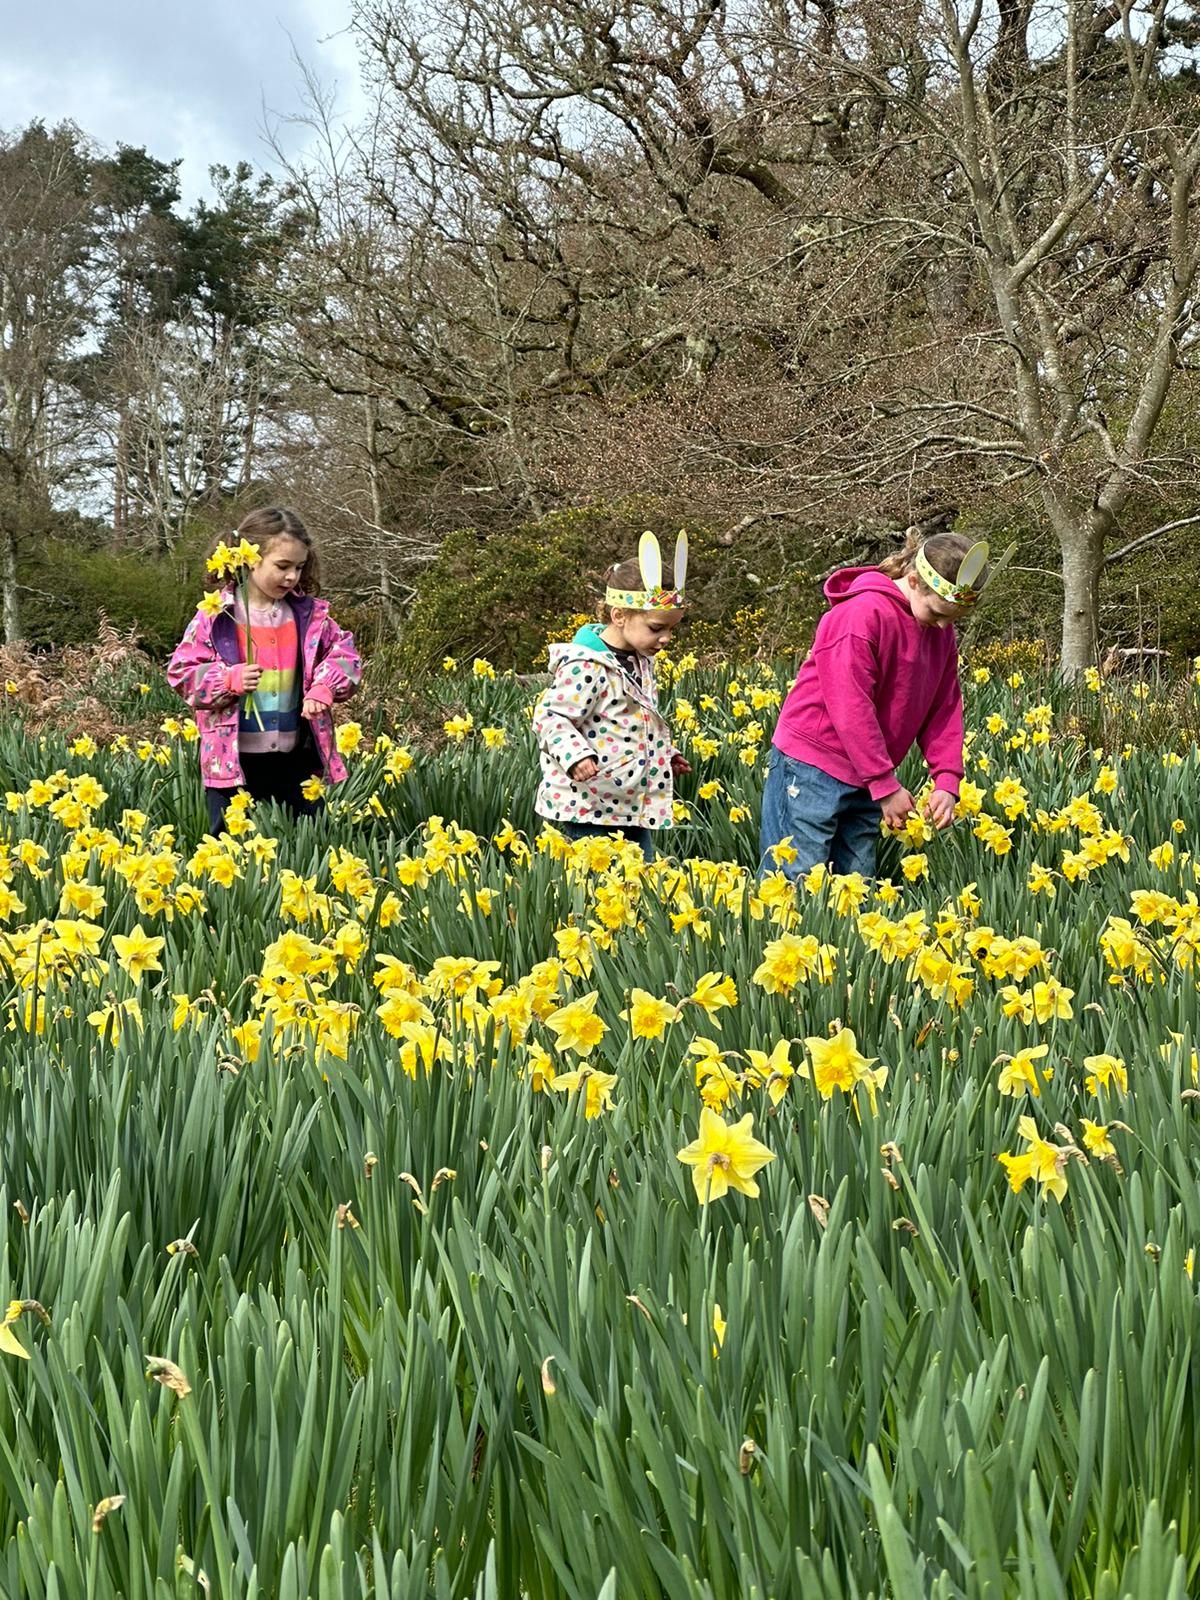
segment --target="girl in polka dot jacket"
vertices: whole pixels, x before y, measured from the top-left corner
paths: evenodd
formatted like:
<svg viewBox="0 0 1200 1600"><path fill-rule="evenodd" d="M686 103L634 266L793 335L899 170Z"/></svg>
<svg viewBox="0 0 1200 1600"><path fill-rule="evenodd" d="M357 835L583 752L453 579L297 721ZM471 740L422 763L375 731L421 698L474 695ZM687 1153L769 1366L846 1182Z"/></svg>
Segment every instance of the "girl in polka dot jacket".
<svg viewBox="0 0 1200 1600"><path fill-rule="evenodd" d="M616 833L635 842L649 859L652 853L651 831L673 824L673 777L690 769L674 746L669 726L659 711L653 659L670 642L683 617L682 577L687 557L677 555L675 588L663 590L661 580L661 560L647 559L643 535L643 558L615 565L606 576L606 622L584 625L569 643L551 646L550 659L555 678L535 709L533 725L540 749L542 777L535 804L537 813L570 839Z"/></svg>

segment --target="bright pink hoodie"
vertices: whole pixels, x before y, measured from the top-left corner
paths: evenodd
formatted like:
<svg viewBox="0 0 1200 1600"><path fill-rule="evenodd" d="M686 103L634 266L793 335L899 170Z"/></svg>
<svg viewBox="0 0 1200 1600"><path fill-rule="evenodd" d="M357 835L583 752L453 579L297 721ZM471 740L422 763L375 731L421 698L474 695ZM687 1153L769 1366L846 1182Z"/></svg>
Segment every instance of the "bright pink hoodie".
<svg viewBox="0 0 1200 1600"><path fill-rule="evenodd" d="M882 799L902 786L895 770L915 743L920 745L936 787L956 795L963 772L963 713L954 628L919 624L893 579L876 568L848 568L833 573L824 587L832 608L819 621L812 648L781 711L772 741L783 753Z"/></svg>

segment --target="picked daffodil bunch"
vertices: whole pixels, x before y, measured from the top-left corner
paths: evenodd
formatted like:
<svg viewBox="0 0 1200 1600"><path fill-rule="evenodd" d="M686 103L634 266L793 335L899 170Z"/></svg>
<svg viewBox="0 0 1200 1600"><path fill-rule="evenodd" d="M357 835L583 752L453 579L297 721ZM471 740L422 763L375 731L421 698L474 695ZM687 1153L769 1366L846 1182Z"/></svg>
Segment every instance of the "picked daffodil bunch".
<svg viewBox="0 0 1200 1600"><path fill-rule="evenodd" d="M258 564L261 558L261 552L258 545L243 539L234 546L221 541L206 562L207 571L222 580L242 581L248 569Z"/></svg>
<svg viewBox="0 0 1200 1600"><path fill-rule="evenodd" d="M252 633L249 621L248 581L250 570L261 562L261 551L258 545L243 538L235 546L221 541L206 562L207 571L221 581L232 584L239 591L246 620L246 642L247 665L253 664L254 656ZM218 591L206 591L200 606L211 616L223 609L223 596ZM260 729L264 727L254 694L252 690L244 697L248 714L252 714Z"/></svg>

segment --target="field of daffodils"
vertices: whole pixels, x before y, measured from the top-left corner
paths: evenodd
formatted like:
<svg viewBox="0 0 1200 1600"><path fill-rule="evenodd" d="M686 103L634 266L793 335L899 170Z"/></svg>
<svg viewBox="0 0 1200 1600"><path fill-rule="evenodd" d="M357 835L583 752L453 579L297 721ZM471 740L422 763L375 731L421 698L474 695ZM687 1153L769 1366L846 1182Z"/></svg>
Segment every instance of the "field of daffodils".
<svg viewBox="0 0 1200 1600"><path fill-rule="evenodd" d="M812 874L796 894L781 871L756 874L757 796L785 670L703 670L685 656L665 672L664 699L692 766L661 861L604 840L573 847L533 828L532 687L468 662L438 680L444 734L418 745L343 724L352 776L315 823L243 806L223 839L204 837L191 723L166 713L153 739L30 732L11 696L0 730L0 1594L135 1600L549 1600L1186 1599L1200 1584L1200 990L1200 786L1194 682L1063 685L1004 665L968 670L969 770L954 828L889 841L882 883Z"/></svg>

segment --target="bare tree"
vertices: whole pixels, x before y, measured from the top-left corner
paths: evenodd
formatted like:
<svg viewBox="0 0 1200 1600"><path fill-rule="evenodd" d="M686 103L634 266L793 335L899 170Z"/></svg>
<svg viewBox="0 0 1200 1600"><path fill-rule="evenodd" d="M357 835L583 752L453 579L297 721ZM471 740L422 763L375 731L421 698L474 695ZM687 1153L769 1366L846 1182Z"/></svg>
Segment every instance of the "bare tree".
<svg viewBox="0 0 1200 1600"><path fill-rule="evenodd" d="M88 426L84 408L72 383L72 364L79 353L99 287L93 267L91 160L76 129L66 125L51 131L36 123L17 136L0 137L0 598L5 642L21 637L18 574L19 547L48 519L53 495L78 478L84 466Z"/></svg>
<svg viewBox="0 0 1200 1600"><path fill-rule="evenodd" d="M113 342L109 360L109 388L121 401L110 414L113 452L121 464L120 481L129 528L136 528L153 549L170 550L192 511L218 493L241 493L260 463L256 440L247 441L256 426L257 393L251 372L249 386L242 358L228 338L214 348L207 330L198 330L189 319L168 324L132 326Z"/></svg>
<svg viewBox="0 0 1200 1600"><path fill-rule="evenodd" d="M1188 17L1170 2L1059 0L1038 9L997 0L911 0L793 8L779 0L512 0L449 0L436 14L392 0L356 0L355 22L385 121L362 180L403 248L404 267L374 282L388 338L363 350L424 428L486 441L481 457L531 507L558 489L574 443L598 425L634 459L666 453L675 475L756 515L933 514L985 492L1033 498L1059 548L1064 586L1063 665L1072 671L1095 657L1100 570L1132 497L1180 469L1154 451L1168 397L1193 345L1193 297L1200 260L1194 205L1200 141L1195 91L1172 47Z"/></svg>
<svg viewBox="0 0 1200 1600"><path fill-rule="evenodd" d="M937 50L916 126L940 155L949 180L946 205L925 208L916 228L893 207L873 224L917 242L936 234L945 255L985 291L975 297L966 336L1000 383L973 383L965 362L931 363L928 376L910 372L891 409L893 449L926 463L971 453L994 463L994 473L1032 482L1061 552L1064 593L1062 664L1070 672L1096 659L1100 577L1107 544L1132 496L1178 465L1155 457L1154 442L1173 383L1194 346L1193 305L1200 259L1196 182L1200 164L1200 103L1170 57L1172 9L1167 0L1097 6L1073 0L1044 9L941 2L928 21ZM887 82L872 63L855 61L845 78L882 97Z"/></svg>
<svg viewBox="0 0 1200 1600"><path fill-rule="evenodd" d="M458 468L470 479L467 457L481 458L478 416L447 398L454 381L450 350L423 348L445 311L446 298L433 301L422 279L423 244L418 227L404 227L381 178L388 166L377 120L351 132L336 126L329 96L307 73L307 110L301 118L312 136L307 163L290 167L291 191L308 223L274 285L279 320L278 361L290 374L288 401L280 421L277 453L290 482L303 486L304 499L354 570L356 591L379 604L390 626L398 628L401 602L412 597L412 582L437 549L437 529L465 520ZM454 294L455 317L471 314L462 298Z"/></svg>

